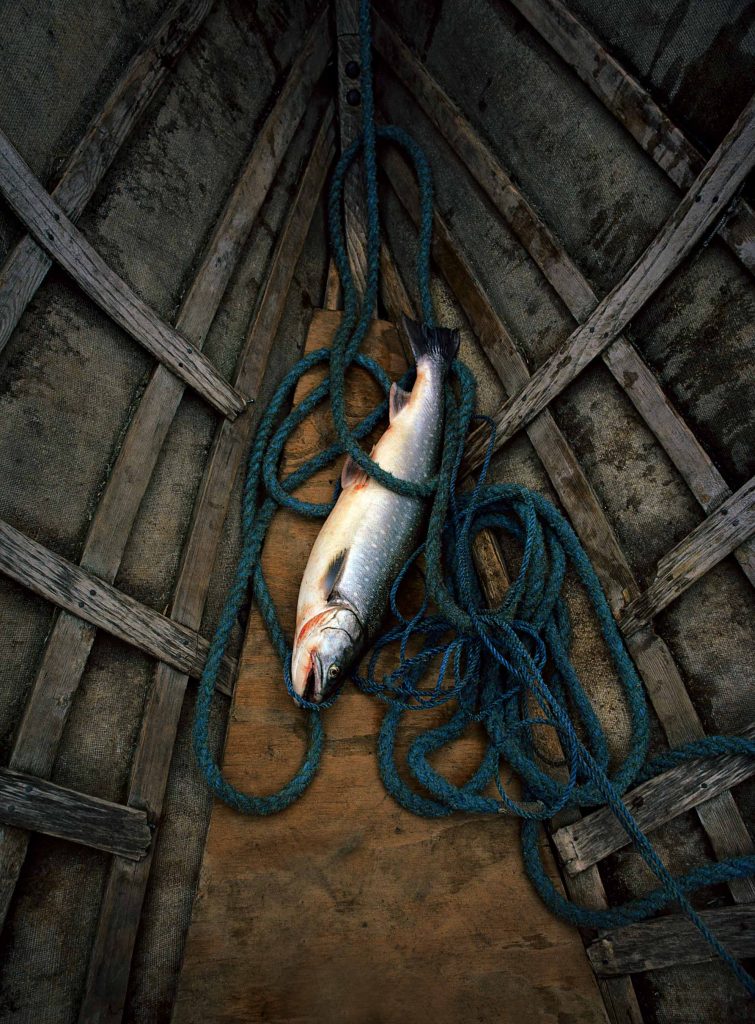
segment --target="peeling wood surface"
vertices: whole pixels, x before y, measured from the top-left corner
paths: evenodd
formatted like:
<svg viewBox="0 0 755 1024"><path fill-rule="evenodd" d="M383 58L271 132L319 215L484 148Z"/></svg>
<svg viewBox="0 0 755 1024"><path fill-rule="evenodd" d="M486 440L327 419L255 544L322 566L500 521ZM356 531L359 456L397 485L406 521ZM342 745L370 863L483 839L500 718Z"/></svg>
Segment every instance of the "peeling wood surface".
<svg viewBox="0 0 755 1024"><path fill-rule="evenodd" d="M605 1020L604 1010L577 933L548 914L525 878L516 840L517 823L456 816L436 822L410 816L387 797L378 775L375 747L382 708L350 687L327 715L327 738L321 771L304 797L283 814L257 820L241 816L219 802L214 808L174 1016L176 1022L202 1021L323 1020L335 1022L364 1020L365 1007L378 1007L381 1021L538 1020L562 1011L587 1024ZM284 780L300 758L306 723L281 684L279 664L255 609L250 619L224 758L225 770L235 784L256 792L268 791ZM286 630L291 631L301 572L320 524L281 513L273 523L263 563ZM404 364L392 326L376 320L366 349L398 377ZM292 469L330 434L323 414L316 423L310 419L290 441L284 471ZM312 324L307 350L328 343L340 319L336 313L316 312ZM348 390L353 414L372 407L377 391L359 370ZM472 737L452 751L458 773L468 773L481 751ZM333 467L300 489L310 500L332 492ZM490 893L504 883L507 898L491 912ZM300 384L298 401L319 376L313 373ZM433 863L432 884L428 884L428 857ZM283 565L278 554L284 544L288 558ZM569 961L568 982L563 978L563 962Z"/></svg>
<svg viewBox="0 0 755 1024"><path fill-rule="evenodd" d="M7 524L0 522L0 570L35 593L139 649L197 678L201 675L209 647L208 642L196 632L149 608L34 541ZM220 690L228 694L236 665L232 659L225 658L220 671Z"/></svg>
<svg viewBox="0 0 755 1024"><path fill-rule="evenodd" d="M669 915L647 922L608 932L587 950L596 975L603 976L636 973L675 966L696 964L714 959L716 955L697 929L687 918L680 915ZM715 910L702 911L700 915L724 946L739 960L755 955L755 906L741 906Z"/></svg>
<svg viewBox="0 0 755 1024"><path fill-rule="evenodd" d="M503 406L494 417L497 429L496 448L500 447L526 423L540 412L599 354L615 339L666 279L691 251L725 207L755 163L755 100L751 100L678 207L650 245L622 280L598 305L590 315L548 360L535 371L526 387ZM480 461L485 449L485 438L478 434L476 440L471 441L468 452L469 461Z"/></svg>
<svg viewBox="0 0 755 1024"><path fill-rule="evenodd" d="M648 92L618 62L559 0L510 0L513 5L568 64L606 107L624 126L642 148L680 189L687 190L704 165L704 157L654 101ZM743 199L734 199L732 216L719 230L719 234L748 270L755 273L755 213Z"/></svg>
<svg viewBox="0 0 755 1024"><path fill-rule="evenodd" d="M446 141L487 195L508 226L520 241L577 322L584 323L598 304L598 298L587 280L487 146L428 71L387 24L378 16L376 22L376 45L383 58L400 78ZM660 443L705 511L711 511L731 494L731 490L695 436L665 395L654 375L631 343L620 334L601 354L604 362ZM755 542L747 542L734 554L751 583L755 586ZM515 387L506 386L511 395L525 385L523 380Z"/></svg>
<svg viewBox="0 0 755 1024"><path fill-rule="evenodd" d="M146 813L136 808L128 807L69 789L44 780L0 767L0 820L5 824L46 834L102 850L132 860L137 860L145 855L152 840Z"/></svg>
<svg viewBox="0 0 755 1024"><path fill-rule="evenodd" d="M67 162L50 196L72 222L76 222L91 198L125 140L160 88L180 55L209 12L213 0L177 0L160 21L131 62ZM0 268L0 353L5 346L21 316L47 274L53 260L28 234L16 244Z"/></svg>
<svg viewBox="0 0 755 1024"><path fill-rule="evenodd" d="M574 454L547 408L525 429L596 570L614 615L619 615L628 600L640 594L640 588L599 503ZM437 210L434 216L433 257L448 282L493 366L507 389L526 387L527 367ZM703 726L686 689L682 676L666 644L650 629L643 629L627 638L627 644L671 747L704 736ZM753 853L751 837L730 793L725 793L695 809L719 859ZM385 164L391 184L410 216L417 216L416 186L406 167L392 154L387 154ZM736 900L746 902L755 899L755 883L752 878L731 881L729 887Z"/></svg>
<svg viewBox="0 0 755 1024"><path fill-rule="evenodd" d="M258 394L297 264L335 149L333 107L329 104L288 217L273 254L269 275L239 360L236 383L254 397ZM171 616L190 628L199 628L233 486L249 445L254 424L251 414L220 426L203 476L175 590ZM132 957L152 862L151 852L136 866L115 858L108 876L79 1019L84 1022L120 1021L124 1006ZM144 715L130 779L128 804L147 809L151 823L159 823L188 676L163 662L156 667L154 683Z"/></svg>
<svg viewBox="0 0 755 1024"><path fill-rule="evenodd" d="M283 88L260 132L210 239L197 272L184 299L176 321L177 329L201 349L210 327L252 227L305 110L314 85L322 73L330 47L326 16L323 12L310 30ZM137 515L184 393L184 384L162 365L156 367L131 421L91 523L81 557L82 567L108 583L114 583ZM48 639L11 754L11 767L41 776L50 774L76 690L80 683L96 634L96 627L75 614L61 610ZM5 919L26 851L29 836L15 829L0 829L0 922Z"/></svg>
<svg viewBox="0 0 755 1024"><path fill-rule="evenodd" d="M678 597L702 576L751 536L755 529L755 479L754 477L713 512L694 530L659 561L654 580L647 589L627 606L619 620L620 626L626 636L634 633Z"/></svg>
<svg viewBox="0 0 755 1024"><path fill-rule="evenodd" d="M755 773L755 759L744 755L733 755L692 761L669 770L635 788L624 795L623 800L642 830L647 833L704 802L738 785ZM554 833L553 839L565 871L575 875L632 842L611 811L605 808L593 812ZM755 738L755 724L741 734L751 739Z"/></svg>
<svg viewBox="0 0 755 1024"><path fill-rule="evenodd" d="M245 408L245 399L227 384L203 354L177 331L162 321L105 262L44 190L6 137L0 132L0 190L11 207L39 243L74 279L86 294L126 332L220 412L232 419Z"/></svg>

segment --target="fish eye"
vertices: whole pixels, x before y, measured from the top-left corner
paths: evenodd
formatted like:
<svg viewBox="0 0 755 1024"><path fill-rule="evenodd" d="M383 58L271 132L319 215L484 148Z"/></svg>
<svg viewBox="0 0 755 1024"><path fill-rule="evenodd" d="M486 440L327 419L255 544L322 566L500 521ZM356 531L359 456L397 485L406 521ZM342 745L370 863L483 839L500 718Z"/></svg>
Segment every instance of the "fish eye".
<svg viewBox="0 0 755 1024"><path fill-rule="evenodd" d="M335 664L330 666L328 670L328 677L331 679L336 679L340 674L340 667Z"/></svg>

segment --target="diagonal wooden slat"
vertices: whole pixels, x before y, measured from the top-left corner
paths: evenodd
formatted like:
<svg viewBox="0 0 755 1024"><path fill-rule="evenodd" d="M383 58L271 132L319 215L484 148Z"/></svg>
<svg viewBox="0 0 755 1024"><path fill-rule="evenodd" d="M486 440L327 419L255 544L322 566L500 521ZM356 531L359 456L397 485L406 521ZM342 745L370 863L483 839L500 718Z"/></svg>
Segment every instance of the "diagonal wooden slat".
<svg viewBox="0 0 755 1024"><path fill-rule="evenodd" d="M196 632L151 609L43 546L6 523L0 520L0 571L49 601L145 652L197 678L201 675L209 648L208 642ZM225 659L221 672L221 691L230 693L236 665L232 659Z"/></svg>
<svg viewBox="0 0 755 1024"><path fill-rule="evenodd" d="M618 615L627 602L641 592L601 506L568 443L557 428L549 410L545 410L525 428L597 572L614 615ZM517 390L526 379L527 367L441 216L435 211L433 257L463 309L488 358L507 389ZM648 627L626 640L671 747L706 735L668 646ZM725 793L695 809L719 859L753 853L752 839L730 793ZM394 153L384 157L390 183L410 216L416 220L419 208L417 190L411 175ZM745 902L755 899L755 884L751 878L733 881L729 887L735 899Z"/></svg>
<svg viewBox="0 0 755 1024"><path fill-rule="evenodd" d="M154 97L170 71L211 8L213 0L177 0L168 10L132 59L66 164L51 196L73 223L77 221L125 140ZM47 274L52 261L31 236L25 235L13 248L0 268L0 353L5 346L21 316Z"/></svg>
<svg viewBox="0 0 755 1024"><path fill-rule="evenodd" d="M510 176L424 66L386 23L376 17L376 44L383 58L400 79L484 191L509 227L522 244L577 322L584 323L599 302L590 285L561 245L512 181ZM652 372L626 338L620 334L601 355L605 364L625 392L669 456L703 509L708 513L731 494L731 490L686 423L670 403ZM749 540L735 552L735 557L751 583L755 586L755 543Z"/></svg>
<svg viewBox="0 0 755 1024"><path fill-rule="evenodd" d="M220 375L205 356L179 332L162 321L104 261L40 184L5 135L0 132L0 192L37 241L74 279L84 292L126 332L220 412L232 419L245 409L246 401Z"/></svg>
<svg viewBox="0 0 755 1024"><path fill-rule="evenodd" d="M619 625L626 636L634 633L677 598L702 576L752 535L755 531L755 478L751 478L744 486L722 504L659 561L653 581L646 590L628 605L619 619Z"/></svg>
<svg viewBox="0 0 755 1024"><path fill-rule="evenodd" d="M621 123L642 148L680 189L688 189L704 165L704 157L660 108L636 79L629 74L560 0L509 0L513 5ZM755 213L744 200L735 198L730 216L717 232L749 271L755 272Z"/></svg>
<svg viewBox="0 0 755 1024"><path fill-rule="evenodd" d="M621 975L684 965L691 965L714 959L717 955L690 921L680 915L672 915L611 931L603 936L587 950L597 976ZM755 955L755 907L750 906L701 911L701 917L733 956L742 959Z"/></svg>
<svg viewBox="0 0 755 1024"><path fill-rule="evenodd" d="M135 861L145 856L151 841L151 831L144 811L78 792L35 777L0 767L0 821L13 826L35 831L99 849Z"/></svg>
<svg viewBox="0 0 755 1024"><path fill-rule="evenodd" d="M291 282L335 149L333 109L328 107L297 193L274 252L268 277L239 360L236 383L255 396L262 382L270 349L282 316ZM184 550L171 616L188 626L200 624L216 554L234 482L251 437L254 422L246 416L231 424L223 423L216 436L196 502L192 523ZM108 878L79 1018L80 1022L115 1022L121 1019L133 950L152 861L152 852L136 866L122 858L114 858ZM163 663L159 664L141 728L130 781L128 804L145 808L156 825L161 815L172 751L188 679L186 675Z"/></svg>
<svg viewBox="0 0 755 1024"><path fill-rule="evenodd" d="M484 529L476 536L473 548L473 557L490 607L499 607L509 586L509 579L500 548L494 534ZM598 986L611 1024L643 1024L640 1008L630 979L623 977L611 978L598 978ZM383 302L391 319L397 323L404 314L411 317L416 316L399 272L387 247L384 243L381 252L381 282ZM582 905L605 910L609 902L597 867L592 867L578 875L565 877L565 886L571 898ZM569 821L579 818L579 811L574 811L569 814ZM555 432L559 430L547 411L544 417L550 417ZM444 247L448 239L444 235Z"/></svg>
<svg viewBox="0 0 755 1024"><path fill-rule="evenodd" d="M729 755L716 758L692 761L669 770L628 792L623 799L639 826L647 833L704 802L733 787L755 774L755 758L744 755ZM604 807L587 815L580 820L559 829L553 837L563 867L570 874L577 874L632 842L611 811ZM741 735L755 740L755 725L751 725Z"/></svg>
<svg viewBox="0 0 755 1024"><path fill-rule="evenodd" d="M497 431L496 448L500 447L524 425L541 411L598 355L616 338L660 286L692 250L724 208L755 163L755 97L753 97L680 204L653 241L621 281L598 305L583 324L577 328L552 356L534 372L527 386L509 400L494 416ZM468 456L472 462L481 459L486 447L486 434L482 431L470 441Z"/></svg>
<svg viewBox="0 0 755 1024"><path fill-rule="evenodd" d="M275 104L259 132L238 181L230 195L178 315L176 328L201 348L253 224L326 63L330 47L327 19L325 10L314 21ZM84 568L110 583L114 582L142 499L184 392L184 384L163 366L157 365L133 417L90 526L80 561ZM81 681L97 628L75 615L60 611L48 640L11 753L10 766L41 777L50 774L76 689ZM19 829L0 829L0 925L5 918L28 844L28 835Z"/></svg>

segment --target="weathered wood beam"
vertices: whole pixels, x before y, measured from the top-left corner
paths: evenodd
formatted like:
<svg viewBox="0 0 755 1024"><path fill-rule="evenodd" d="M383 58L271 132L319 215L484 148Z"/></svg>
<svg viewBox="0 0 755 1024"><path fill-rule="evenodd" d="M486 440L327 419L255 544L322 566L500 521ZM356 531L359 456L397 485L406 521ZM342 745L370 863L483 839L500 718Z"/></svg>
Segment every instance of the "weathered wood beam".
<svg viewBox="0 0 755 1024"><path fill-rule="evenodd" d="M361 132L361 65L358 14L359 0L334 0L337 41L337 82L341 151L346 150ZM362 177L363 160L357 157L347 176L344 188L344 219L346 248L355 285L359 294L364 294L367 272L367 220ZM359 102L349 102L358 95Z"/></svg>
<svg viewBox="0 0 755 1024"><path fill-rule="evenodd" d="M522 244L577 322L582 324L599 303L590 285L561 245L512 181L509 174L472 128L464 116L422 64L379 15L376 19L376 44L380 53L484 191L509 227ZM626 338L620 334L601 355L605 364L654 434L705 511L710 512L731 494L731 490L688 426L667 398L652 372ZM735 556L751 583L755 586L755 542L749 541L736 550Z"/></svg>
<svg viewBox="0 0 755 1024"><path fill-rule="evenodd" d="M587 951L596 975L602 977L631 974L671 967L696 964L715 959L717 955L692 923L680 915L671 915L612 931L599 938ZM755 955L755 906L739 906L699 912L701 917L733 956L742 959Z"/></svg>
<svg viewBox="0 0 755 1024"><path fill-rule="evenodd" d="M177 0L160 20L131 61L67 162L51 196L72 222L77 221L125 140L154 97L170 71L211 8L213 0ZM25 309L46 276L52 261L31 236L25 235L13 248L0 268L0 353L5 346Z"/></svg>
<svg viewBox="0 0 755 1024"><path fill-rule="evenodd" d="M651 158L681 190L688 189L704 165L704 157L654 101L646 89L641 86L559 0L509 0L513 5L619 121ZM755 213L743 199L734 199L730 216L717 232L749 271L755 273Z"/></svg>
<svg viewBox="0 0 755 1024"><path fill-rule="evenodd" d="M249 157L219 219L175 323L179 331L201 348L251 229L327 61L330 48L326 10L321 12L308 34L278 98L254 142ZM113 584L141 503L184 392L184 384L163 366L157 365L127 431L89 529L81 558L82 567ZM43 777L50 774L72 704L96 636L96 627L73 614L61 610L49 636L12 749L10 767ZM28 843L28 834L18 829L0 829L0 926L4 922Z"/></svg>
<svg viewBox="0 0 755 1024"><path fill-rule="evenodd" d="M734 194L755 163L755 96L749 103L678 207L655 238L618 285L602 300L582 325L578 327L551 357L534 372L527 386L509 400L494 416L497 431L496 448L500 447L522 427L547 406L598 355L615 339L668 277L692 250ZM470 441L468 456L472 462L482 459L486 446L486 434L482 431Z"/></svg>
<svg viewBox="0 0 755 1024"><path fill-rule="evenodd" d="M224 415L233 418L246 408L246 400L227 383L203 354L176 330L162 321L104 261L40 184L5 135L0 131L0 192L37 241L73 278L86 294L128 334L214 407Z"/></svg>
<svg viewBox="0 0 755 1024"><path fill-rule="evenodd" d="M151 841L151 832L145 812L135 807L128 807L56 785L51 782L5 768L0 768L0 821L5 824L46 834L102 850L131 860L138 860L146 854Z"/></svg>
<svg viewBox="0 0 755 1024"><path fill-rule="evenodd" d="M484 530L476 536L473 548L473 557L488 604L493 608L500 607L510 583L508 572L498 541L492 531ZM639 1006L630 978L600 978L598 984L611 1024L643 1024ZM381 273L382 299L390 318L397 322L402 315L417 316L389 249L384 243L381 252ZM565 884L569 895L580 904L598 909L607 909L608 901L598 869L593 867L575 877L566 877ZM579 818L579 811L570 813L569 822Z"/></svg>
<svg viewBox="0 0 755 1024"><path fill-rule="evenodd" d="M545 410L525 428L529 437L598 574L613 613L618 616L628 601L641 592L601 505L549 410ZM446 224L436 210L434 217L433 258L455 295L481 345L508 392L516 391L526 383L528 368ZM648 627L627 638L627 643L671 747L706 735L668 646ZM725 793L695 809L717 855L720 859L752 853L752 839L730 793ZM387 153L383 161L392 187L415 223L419 208L417 189L411 174L395 153ZM729 885L734 898L743 903L755 899L755 885L751 879L735 880Z"/></svg>
<svg viewBox="0 0 755 1024"><path fill-rule="evenodd" d="M634 633L688 589L691 585L733 551L755 532L755 478L753 478L722 504L659 561L653 582L625 608L618 623L626 636Z"/></svg>
<svg viewBox="0 0 755 1024"><path fill-rule="evenodd" d="M743 755L723 755L716 758L691 761L673 768L642 784L626 794L623 799L641 829L647 833L719 794L734 787L755 774L755 758ZM612 812L607 807L586 815L580 820L559 829L552 837L564 869L570 874L577 874L632 842ZM755 725L750 725L741 735L751 739L755 738Z"/></svg>
<svg viewBox="0 0 755 1024"><path fill-rule="evenodd" d="M209 643L196 632L151 609L41 545L4 522L0 521L0 571L49 601L145 652L197 678L201 675L209 648ZM230 693L236 666L234 660L226 659L221 670L221 691Z"/></svg>
<svg viewBox="0 0 755 1024"><path fill-rule="evenodd" d="M295 270L335 149L333 109L329 106L312 150L311 156L272 257L269 274L240 357L236 381L253 397L258 393ZM171 615L188 627L200 624L217 549L237 473L248 448L254 424L251 417L244 417L231 424L223 423L217 433L198 494L192 522L183 554ZM151 866L151 853L136 866L121 858L113 859L105 891L79 1019L83 1022L115 1022L121 1019L133 950ZM161 816L172 752L188 679L186 675L165 664L158 664L142 726L129 785L128 804L147 808L151 821L156 824Z"/></svg>

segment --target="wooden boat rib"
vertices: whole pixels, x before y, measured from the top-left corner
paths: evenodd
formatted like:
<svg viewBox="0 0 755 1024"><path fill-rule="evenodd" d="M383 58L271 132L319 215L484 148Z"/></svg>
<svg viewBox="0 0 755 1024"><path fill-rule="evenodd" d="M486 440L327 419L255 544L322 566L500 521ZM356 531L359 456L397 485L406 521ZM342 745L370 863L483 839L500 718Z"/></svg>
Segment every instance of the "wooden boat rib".
<svg viewBox="0 0 755 1024"><path fill-rule="evenodd" d="M0 192L27 232L10 246L0 269L0 354L12 361L19 329L35 318L49 268L56 264L123 331L122 345L141 344L158 361L124 424L106 478L75 560L40 542L31 521L0 522L0 571L58 610L38 655L22 710L6 728L13 737L0 776L0 919L5 925L8 1020L31 1019L33 1002L18 987L19 932L33 833L106 852L108 864L86 962L65 1012L79 1021L121 1021L141 963L133 959L151 892L165 866L153 863L163 823L171 815L170 772L189 680L200 672L207 652L205 611L242 463L259 413L237 414L265 396L284 362L274 348L295 296L296 267L312 235L325 262L317 213L336 149L336 119L327 64L335 57L337 70L357 55L353 4L345 0L309 13L300 31L267 24L264 46L285 35L291 58L228 194L173 322L144 300L76 223L117 179L117 157L184 52L201 45L211 5L204 0L189 0L168 8L93 118L52 190L26 165L10 134L0 136ZM434 72L401 37L408 23L421 39L422 20L380 3L375 19L381 109L392 115L397 103L396 79L411 96L406 122L422 113L439 146L447 146L501 223L506 225L577 326L531 371L519 325L510 325L456 225L464 213L435 208L433 259L445 287L474 334L488 379L504 398L494 410L499 450L522 431L594 564L647 690L660 730L670 746L706 735L707 720L685 683L691 658L662 613L734 557L742 577L732 585L736 601L744 579L755 583L755 505L752 479L730 485L719 467L721 443L709 428L700 440L627 330L667 281L716 237L736 275L755 269L755 216L742 190L755 160L755 100L731 114L729 131L707 159L637 78L627 71L572 10L557 0L490 0L483 15L516 18L559 56L561 75L576 74L683 195L675 210L602 299L524 190L463 109L471 95L452 100ZM705 515L661 555L654 570L639 572L564 423L562 396L598 357ZM722 1011L740 1005L727 980L700 971L711 957L685 919L674 915L584 940L607 1017L614 1022L652 1019L651 977L661 1004L685 991ZM67 785L57 769L98 634L105 633L147 656L154 667L121 799ZM184 403L187 384L219 414L187 523L168 609L160 612L119 582L123 561ZM648 830L672 827L691 809L717 858L754 852L745 817L731 791L752 777L752 761L734 757L676 768L629 794ZM604 810L583 817L564 811L551 833L564 887L573 898L596 907L609 906L624 838ZM233 375L222 372L203 348L245 257L245 246L286 173L293 196L279 225ZM723 904L705 912L738 957L753 956L753 879L732 881ZM416 311L391 244L382 249L382 304L390 321ZM491 602L506 589L505 561L493 535L482 535L475 558ZM364 279L364 211L356 181L347 188L347 241L358 281ZM417 188L397 154L386 154L385 171L394 206L417 218ZM340 74L336 97L342 149L359 131L359 110L347 101L348 79ZM331 265L321 305L337 311L340 291ZM470 439L466 465L476 469L484 451L482 433ZM223 691L230 695L238 663L234 657L224 666ZM169 1019L170 1005L153 1018L143 1004L132 1019ZM209 19L233 21L234 13L220 4ZM619 863L629 889L636 884L630 865ZM738 716L739 731L752 737L752 720ZM447 14L439 4L426 28ZM173 997L176 980L161 983ZM290 159L297 145L307 160Z"/></svg>

